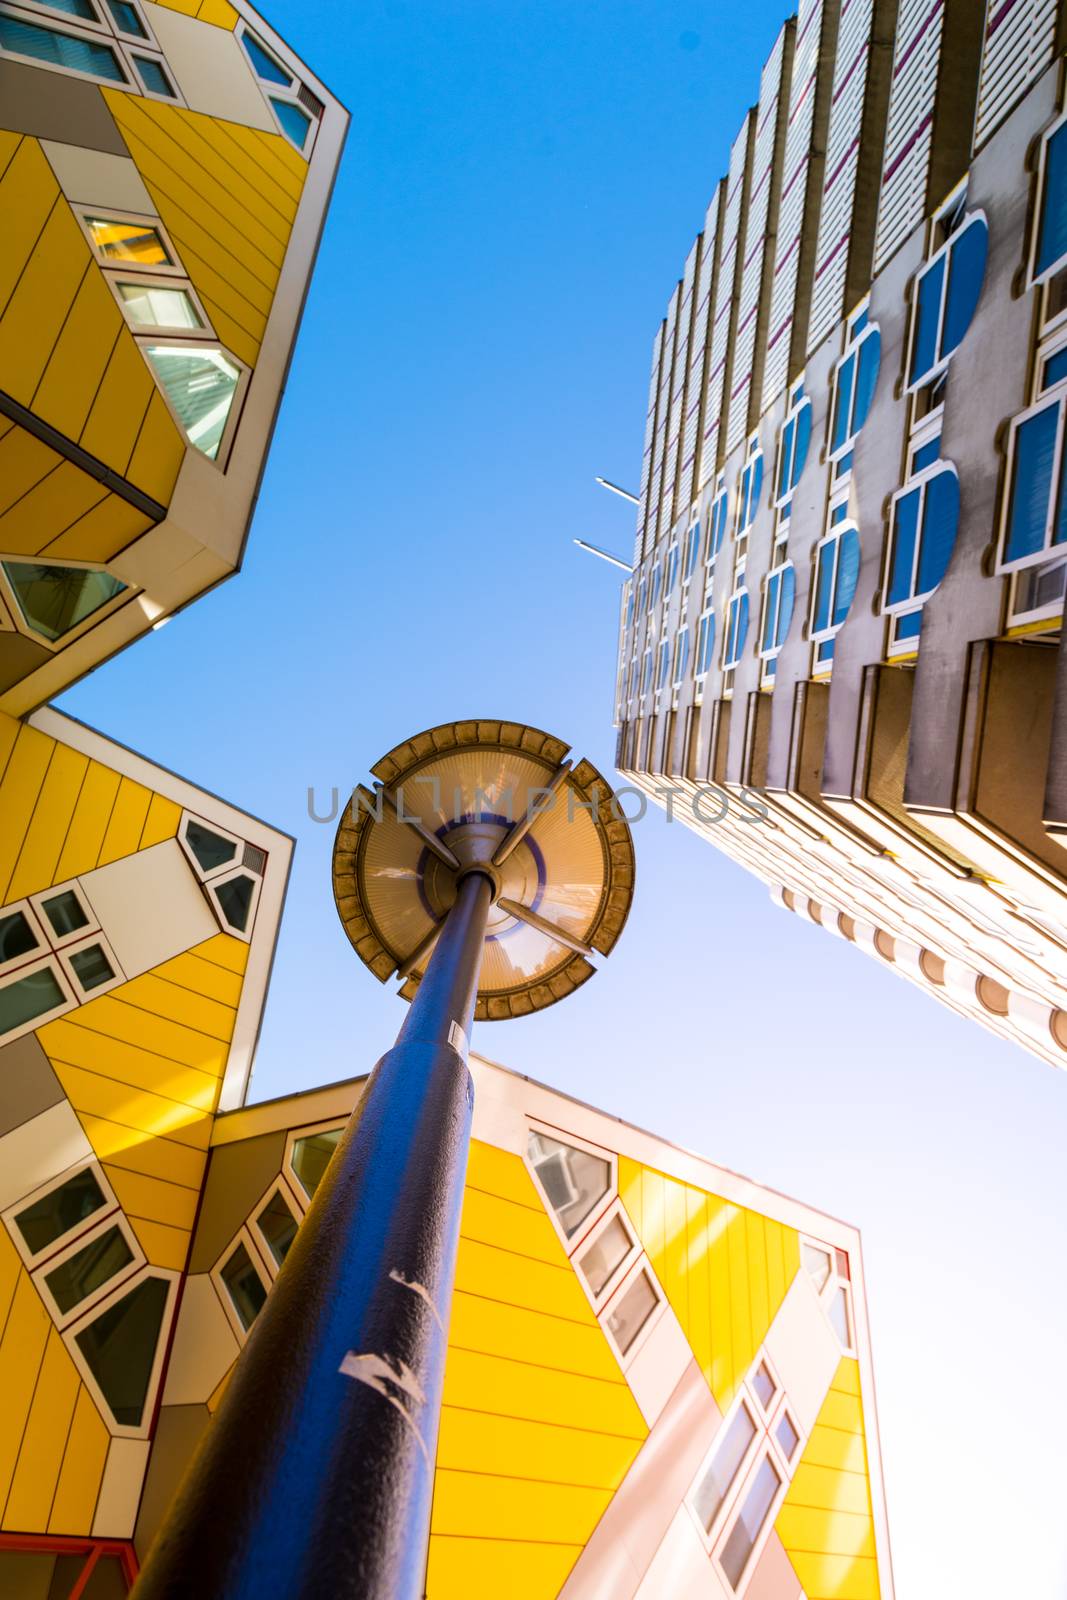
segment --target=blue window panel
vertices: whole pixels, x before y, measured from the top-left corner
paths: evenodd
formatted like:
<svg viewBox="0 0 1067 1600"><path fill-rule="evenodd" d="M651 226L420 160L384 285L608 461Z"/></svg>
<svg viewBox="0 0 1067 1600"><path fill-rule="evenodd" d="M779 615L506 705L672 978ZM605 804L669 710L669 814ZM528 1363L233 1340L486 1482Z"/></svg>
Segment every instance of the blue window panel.
<svg viewBox="0 0 1067 1600"><path fill-rule="evenodd" d="M646 584L642 578L638 590L638 596L636 604L635 613L638 619L643 617L645 610Z"/></svg>
<svg viewBox="0 0 1067 1600"><path fill-rule="evenodd" d="M709 671L713 657L715 633L715 616L711 613L705 613L699 621L696 669L696 676L702 677Z"/></svg>
<svg viewBox="0 0 1067 1600"><path fill-rule="evenodd" d="M786 566L780 575L780 587L777 610L777 621L773 642L774 648L781 648L789 632L795 607L795 569L791 564Z"/></svg>
<svg viewBox="0 0 1067 1600"><path fill-rule="evenodd" d="M955 472L944 471L931 478L926 484L916 593L926 594L935 589L943 579L956 541L959 513L959 483Z"/></svg>
<svg viewBox="0 0 1067 1600"><path fill-rule="evenodd" d="M1024 421L1016 430L1014 472L1009 510L1005 560L1010 562L1035 554L1044 548L1055 448L1060 415L1060 404L1050 404Z"/></svg>
<svg viewBox="0 0 1067 1600"><path fill-rule="evenodd" d="M793 462L792 487L796 487L802 475L807 458L811 438L812 416L812 407L809 400L796 415L796 433Z"/></svg>
<svg viewBox="0 0 1067 1600"><path fill-rule="evenodd" d="M887 603L893 605L904 602L912 596L912 577L921 495L921 489L917 488L898 499L895 505L891 564Z"/></svg>
<svg viewBox="0 0 1067 1600"><path fill-rule="evenodd" d="M174 90L162 66L154 58L134 56L135 62L145 88L151 93L170 98L176 98Z"/></svg>
<svg viewBox="0 0 1067 1600"><path fill-rule="evenodd" d="M760 498L763 476L763 457L761 452L755 459L751 467L751 481L749 515L749 524L754 519Z"/></svg>
<svg viewBox="0 0 1067 1600"><path fill-rule="evenodd" d="M915 474L937 461L939 457L940 443L940 435L917 449L912 458L912 473Z"/></svg>
<svg viewBox="0 0 1067 1600"><path fill-rule="evenodd" d="M688 582L693 573L700 544L701 530L699 522L692 524L687 532L686 539L684 570L684 580Z"/></svg>
<svg viewBox="0 0 1067 1600"><path fill-rule="evenodd" d="M850 450L839 458L835 464L835 477L841 477L846 473L851 471L854 459L854 452Z"/></svg>
<svg viewBox="0 0 1067 1600"><path fill-rule="evenodd" d="M823 632L830 625L834 564L837 541L826 543L820 547L817 562L815 610L814 614L814 632Z"/></svg>
<svg viewBox="0 0 1067 1600"><path fill-rule="evenodd" d="M658 561L651 572L649 591L649 611L655 610L659 597L661 578L661 568Z"/></svg>
<svg viewBox="0 0 1067 1600"><path fill-rule="evenodd" d="M1039 276L1053 266L1067 251L1067 123L1048 139L1046 150L1045 179L1040 222L1036 264L1036 271Z"/></svg>
<svg viewBox="0 0 1067 1600"><path fill-rule="evenodd" d="M258 76L266 81L288 87L292 85L293 78L259 43L247 30L242 35L242 44Z"/></svg>
<svg viewBox="0 0 1067 1600"><path fill-rule="evenodd" d="M782 574L776 572L768 579L764 625L761 649L766 651L774 648L778 604Z"/></svg>
<svg viewBox="0 0 1067 1600"><path fill-rule="evenodd" d="M910 381L914 383L930 370L938 361L937 338L946 259L943 254L920 278L917 289L917 319L910 374Z"/></svg>
<svg viewBox="0 0 1067 1600"><path fill-rule="evenodd" d="M836 590L831 624L838 627L846 619L854 597L858 581L860 566L860 542L856 528L847 528L841 534L839 544Z"/></svg>
<svg viewBox="0 0 1067 1600"><path fill-rule="evenodd" d="M824 665L833 660L835 640L832 636L831 638L816 643L815 656L816 665Z"/></svg>
<svg viewBox="0 0 1067 1600"><path fill-rule="evenodd" d="M271 97L271 102L284 132L299 150L303 150L311 124L310 118L294 103Z"/></svg>
<svg viewBox="0 0 1067 1600"><path fill-rule="evenodd" d="M647 694L651 685L653 665L651 651L645 653L642 675L641 690L642 695Z"/></svg>
<svg viewBox="0 0 1067 1600"><path fill-rule="evenodd" d="M838 368L835 390L835 400L831 448L835 453L846 444L850 436L850 423L852 404L852 393L855 380L857 354L854 352L844 360Z"/></svg>
<svg viewBox="0 0 1067 1600"><path fill-rule="evenodd" d="M149 38L147 32L134 5L125 0L108 0L110 10L118 31L143 39Z"/></svg>
<svg viewBox="0 0 1067 1600"><path fill-rule="evenodd" d="M89 0L42 0L49 8L71 16L99 23L99 17Z"/></svg>
<svg viewBox="0 0 1067 1600"><path fill-rule="evenodd" d="M663 639L659 648L659 659L657 675L657 689L662 689L666 683L669 671L670 659L669 641Z"/></svg>
<svg viewBox="0 0 1067 1600"><path fill-rule="evenodd" d="M674 676L675 683L680 683L683 679L688 661L689 646L688 629L686 628L679 633L676 644L676 654Z"/></svg>
<svg viewBox="0 0 1067 1600"><path fill-rule="evenodd" d="M113 50L104 45L51 30L46 27L20 21L7 14L0 14L0 48L52 65L65 67L116 83L125 83L127 79Z"/></svg>
<svg viewBox="0 0 1067 1600"><path fill-rule="evenodd" d="M944 357L950 355L961 343L970 325L981 294L988 248L988 229L983 219L975 218L960 232L951 245L948 286L940 353Z"/></svg>
<svg viewBox="0 0 1067 1600"><path fill-rule="evenodd" d="M670 595L673 591L678 573L678 550L676 544L669 549L666 561L666 570L664 584L664 595Z"/></svg>
<svg viewBox="0 0 1067 1600"><path fill-rule="evenodd" d="M880 332L876 329L871 331L861 344L857 353L857 370L855 399L853 408L852 427L853 436L859 433L868 417L877 381L880 365L881 339Z"/></svg>
<svg viewBox="0 0 1067 1600"><path fill-rule="evenodd" d="M897 619L895 630L897 639L914 639L919 637L922 619L922 608L902 616Z"/></svg>
<svg viewBox="0 0 1067 1600"><path fill-rule="evenodd" d="M796 422L794 417L785 423L782 431L777 489L776 498L781 499L789 493L791 488L791 458Z"/></svg>
<svg viewBox="0 0 1067 1600"><path fill-rule="evenodd" d="M714 559L722 545L726 530L728 507L728 497L726 492L722 491L714 499L711 510L708 539L708 559Z"/></svg>
<svg viewBox="0 0 1067 1600"><path fill-rule="evenodd" d="M728 619L726 658L723 665L728 668L736 665L742 654L747 634L749 615L749 599L747 590L742 590L739 596L731 600Z"/></svg>
<svg viewBox="0 0 1067 1600"><path fill-rule="evenodd" d="M1042 376L1042 387L1047 389L1067 377L1067 345L1050 357L1045 363Z"/></svg>
<svg viewBox="0 0 1067 1600"><path fill-rule="evenodd" d="M862 311L858 313L852 322L849 331L850 338L855 338L867 328L869 321L869 307L865 307Z"/></svg>

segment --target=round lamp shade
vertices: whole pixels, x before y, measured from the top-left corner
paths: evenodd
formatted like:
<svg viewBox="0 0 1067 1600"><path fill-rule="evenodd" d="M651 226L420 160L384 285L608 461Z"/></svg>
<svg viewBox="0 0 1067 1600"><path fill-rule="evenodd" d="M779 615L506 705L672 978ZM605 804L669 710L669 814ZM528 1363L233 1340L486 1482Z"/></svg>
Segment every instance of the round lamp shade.
<svg viewBox="0 0 1067 1600"><path fill-rule="evenodd" d="M492 721L449 723L412 737L374 765L375 789L357 788L338 825L333 862L334 893L341 921L358 955L382 981L397 973L405 999L414 995L463 873L476 869L491 877L495 892L487 927L475 1018L485 1020L526 1014L561 999L593 974L592 954L608 954L623 928L634 890L634 855L630 831L609 785L588 761L571 762L565 742L521 724Z"/></svg>

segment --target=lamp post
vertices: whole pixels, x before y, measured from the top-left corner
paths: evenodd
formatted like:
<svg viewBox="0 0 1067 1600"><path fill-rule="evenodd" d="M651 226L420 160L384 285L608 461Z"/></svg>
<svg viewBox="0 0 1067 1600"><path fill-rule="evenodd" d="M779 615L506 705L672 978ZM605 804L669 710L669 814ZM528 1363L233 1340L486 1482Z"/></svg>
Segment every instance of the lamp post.
<svg viewBox="0 0 1067 1600"><path fill-rule="evenodd" d="M359 955L383 981L395 972L411 1005L393 1047L378 1062L227 1386L227 1391L134 1589L136 1600L179 1600L193 1594L239 1600L414 1600L422 1594L449 1315L473 1105L467 1058L473 1020L525 1014L560 999L593 974L592 955L611 951L626 918L633 889L633 843L608 785L587 762L572 763L562 742L518 723L448 723L406 742L376 764L377 790L358 789L340 824L334 854L334 892L342 922Z"/></svg>

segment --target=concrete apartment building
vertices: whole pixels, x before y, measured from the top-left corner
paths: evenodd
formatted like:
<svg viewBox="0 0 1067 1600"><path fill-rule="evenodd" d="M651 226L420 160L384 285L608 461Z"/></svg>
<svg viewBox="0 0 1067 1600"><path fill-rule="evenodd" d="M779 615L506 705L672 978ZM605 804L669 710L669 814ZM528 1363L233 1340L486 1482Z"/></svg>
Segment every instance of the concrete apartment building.
<svg viewBox="0 0 1067 1600"><path fill-rule="evenodd" d="M1067 1049L1067 658L1060 638L1067 568L1063 441L1067 378L1067 128L1063 108L1067 6L1046 0L805 0L778 36L654 342L633 575L623 590L616 700L619 768L654 798L668 788L701 795L696 812L675 798L677 814L766 881L777 903L853 942L950 1006L1057 1065Z"/></svg>

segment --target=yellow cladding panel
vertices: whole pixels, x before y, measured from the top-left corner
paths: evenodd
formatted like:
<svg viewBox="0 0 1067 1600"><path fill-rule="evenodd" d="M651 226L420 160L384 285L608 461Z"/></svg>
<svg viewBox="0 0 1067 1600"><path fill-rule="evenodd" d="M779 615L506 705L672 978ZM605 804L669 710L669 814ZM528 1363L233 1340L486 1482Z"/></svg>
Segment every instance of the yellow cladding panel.
<svg viewBox="0 0 1067 1600"><path fill-rule="evenodd" d="M157 392L151 374L48 163L35 140L23 139L8 161L0 182L0 215L13 220L0 243L0 388L159 500L168 500L186 445ZM48 548L71 559L106 560L145 528L115 509L101 485L66 461L15 504L9 504L0 520L0 545L8 552L32 554ZM22 447L20 479L33 472L43 457Z"/></svg>
<svg viewBox="0 0 1067 1600"><path fill-rule="evenodd" d="M858 1364L853 1358L843 1358L823 1404L775 1524L778 1533L808 1600L877 1600L880 1596Z"/></svg>
<svg viewBox="0 0 1067 1600"><path fill-rule="evenodd" d="M237 11L224 0L155 0L166 8L233 32L239 18Z"/></svg>
<svg viewBox="0 0 1067 1600"><path fill-rule="evenodd" d="M20 427L12 426L0 441L0 525L10 510L62 463L63 457Z"/></svg>
<svg viewBox="0 0 1067 1600"><path fill-rule="evenodd" d="M87 1535L91 1530L96 1503L107 1457L110 1436L87 1390L83 1385L78 1396L47 1526L48 1533L64 1535Z"/></svg>
<svg viewBox="0 0 1067 1600"><path fill-rule="evenodd" d="M718 1404L726 1411L769 1328L799 1267L799 1241L795 1230L625 1158L619 1158L620 1196Z"/></svg>
<svg viewBox="0 0 1067 1600"><path fill-rule="evenodd" d="M189 1231L145 1219L130 1217L130 1224L142 1247L149 1262L154 1265L179 1271L184 1269L189 1247Z"/></svg>
<svg viewBox="0 0 1067 1600"><path fill-rule="evenodd" d="M181 810L176 805L32 728L0 712L0 904L19 899L176 835Z"/></svg>
<svg viewBox="0 0 1067 1600"><path fill-rule="evenodd" d="M24 1271L20 1273L0 1348L0 1394L4 1398L0 1409L0 1504L6 1505L49 1334L52 1324L28 1275Z"/></svg>
<svg viewBox="0 0 1067 1600"><path fill-rule="evenodd" d="M49 1335L3 1517L3 1529L8 1530L41 1530L47 1526L60 1473L67 1435L72 1421L81 1383L78 1374L58 1332L53 1327Z"/></svg>
<svg viewBox="0 0 1067 1600"><path fill-rule="evenodd" d="M38 554L57 559L74 559L103 566L155 523L116 494L109 494L41 548Z"/></svg>
<svg viewBox="0 0 1067 1600"><path fill-rule="evenodd" d="M105 90L104 94L166 226L223 344L250 366L255 365L300 196L305 166L297 155L298 171L288 161L296 153L281 136L249 129L180 108Z"/></svg>
<svg viewBox="0 0 1067 1600"><path fill-rule="evenodd" d="M461 1227L433 1505L428 1584L430 1600L482 1594L541 1600L555 1596L639 1449L648 1431L520 1157L476 1141L472 1146Z"/></svg>

